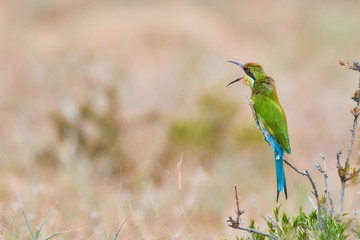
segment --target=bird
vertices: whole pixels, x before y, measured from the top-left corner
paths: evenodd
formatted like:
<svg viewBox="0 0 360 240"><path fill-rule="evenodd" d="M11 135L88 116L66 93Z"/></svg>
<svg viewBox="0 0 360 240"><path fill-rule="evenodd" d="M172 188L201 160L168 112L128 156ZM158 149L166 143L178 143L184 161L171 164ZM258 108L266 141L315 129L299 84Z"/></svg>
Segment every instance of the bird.
<svg viewBox="0 0 360 240"><path fill-rule="evenodd" d="M283 190L287 200L287 192L285 175L283 163L285 152L291 155L291 151L286 118L285 112L280 104L277 94L274 80L264 72L263 67L259 64L250 62L245 64L244 65L234 61L228 61L239 66L246 72L246 76L238 78L228 84L227 86L239 81L250 87L251 91L251 103L255 120L265 139L270 145L275 156L275 164L277 184L277 196L276 200L278 203L279 195Z"/></svg>

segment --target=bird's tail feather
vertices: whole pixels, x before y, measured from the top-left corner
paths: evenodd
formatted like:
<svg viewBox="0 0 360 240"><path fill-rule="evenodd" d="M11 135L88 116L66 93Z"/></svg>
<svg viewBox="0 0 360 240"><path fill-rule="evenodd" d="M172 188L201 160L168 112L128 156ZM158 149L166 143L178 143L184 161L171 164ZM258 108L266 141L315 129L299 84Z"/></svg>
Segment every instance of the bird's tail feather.
<svg viewBox="0 0 360 240"><path fill-rule="evenodd" d="M287 199L287 193L285 177L283 162L284 151L282 147L279 144L275 137L270 134L269 133L264 126L261 129L265 137L265 139L270 145L275 155L276 179L277 177L277 203L280 192L284 191L286 199Z"/></svg>
<svg viewBox="0 0 360 240"><path fill-rule="evenodd" d="M287 192L285 176L284 168L283 163L283 152L281 151L280 153L275 156L276 177L277 179L277 201L278 203L279 193L282 192L284 189L284 193L287 200Z"/></svg>

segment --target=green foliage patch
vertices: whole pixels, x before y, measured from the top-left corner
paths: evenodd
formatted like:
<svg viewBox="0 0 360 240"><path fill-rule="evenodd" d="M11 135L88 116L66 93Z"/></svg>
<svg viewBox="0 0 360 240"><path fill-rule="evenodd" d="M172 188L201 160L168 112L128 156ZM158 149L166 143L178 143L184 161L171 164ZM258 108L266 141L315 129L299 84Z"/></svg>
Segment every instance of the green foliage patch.
<svg viewBox="0 0 360 240"><path fill-rule="evenodd" d="M274 216L272 217L265 218L267 225L267 230L266 232L275 237L282 240L290 240L294 239L303 240L308 240L312 239L321 240L343 240L347 239L346 231L348 225L325 213L323 213L319 216L316 210L313 211L307 214L300 209L298 216L291 216L283 211L280 215L280 207L276 207L273 211ZM256 233L251 233L251 239L258 240L263 240L267 237ZM255 225L255 221L252 219L248 227L254 229L260 229ZM242 237L239 239L248 239L248 238Z"/></svg>

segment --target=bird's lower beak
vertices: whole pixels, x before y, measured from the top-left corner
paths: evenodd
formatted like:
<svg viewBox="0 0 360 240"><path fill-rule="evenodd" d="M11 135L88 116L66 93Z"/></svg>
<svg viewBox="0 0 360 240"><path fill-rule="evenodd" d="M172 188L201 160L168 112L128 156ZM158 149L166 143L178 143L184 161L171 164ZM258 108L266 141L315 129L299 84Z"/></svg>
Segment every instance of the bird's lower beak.
<svg viewBox="0 0 360 240"><path fill-rule="evenodd" d="M243 77L236 79L228 84L227 83L226 87L236 82L240 81L244 81L245 78Z"/></svg>
<svg viewBox="0 0 360 240"><path fill-rule="evenodd" d="M239 81L242 82L249 87L252 88L254 81L252 78L247 75L244 77L243 77L236 79L228 84L227 86L226 84L226 87L234 83Z"/></svg>

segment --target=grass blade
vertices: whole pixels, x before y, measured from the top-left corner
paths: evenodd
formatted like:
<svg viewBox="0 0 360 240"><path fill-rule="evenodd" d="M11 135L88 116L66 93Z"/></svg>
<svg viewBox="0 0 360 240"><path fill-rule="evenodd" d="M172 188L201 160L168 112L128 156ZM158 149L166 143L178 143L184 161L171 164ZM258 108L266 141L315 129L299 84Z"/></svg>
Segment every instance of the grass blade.
<svg viewBox="0 0 360 240"><path fill-rule="evenodd" d="M31 227L28 219L25 212L23 204L20 197L19 193L17 191L17 194L21 210L26 222L26 223L31 235L31 237L33 240L37 240L37 238L35 236Z"/></svg>
<svg viewBox="0 0 360 240"><path fill-rule="evenodd" d="M49 212L48 214L39 228L36 235L37 239L36 237L37 240L39 236L41 231L48 219L52 214L54 210L58 203L58 200Z"/></svg>
<svg viewBox="0 0 360 240"><path fill-rule="evenodd" d="M124 222L120 225L116 233L114 240L118 240L117 239L122 228L128 219L130 217L127 217Z"/></svg>
<svg viewBox="0 0 360 240"><path fill-rule="evenodd" d="M64 233L62 232L57 232L59 233L55 233L51 235L48 237L44 238L44 240L47 240L59 235L62 235Z"/></svg>

